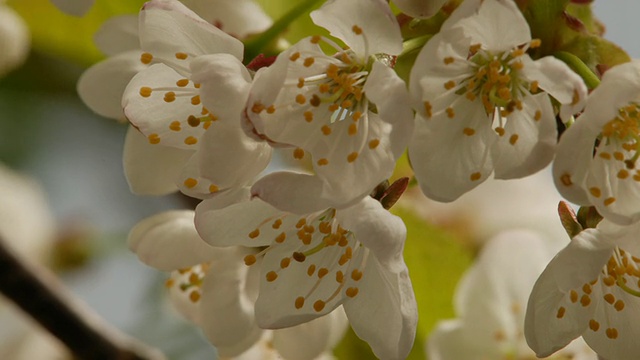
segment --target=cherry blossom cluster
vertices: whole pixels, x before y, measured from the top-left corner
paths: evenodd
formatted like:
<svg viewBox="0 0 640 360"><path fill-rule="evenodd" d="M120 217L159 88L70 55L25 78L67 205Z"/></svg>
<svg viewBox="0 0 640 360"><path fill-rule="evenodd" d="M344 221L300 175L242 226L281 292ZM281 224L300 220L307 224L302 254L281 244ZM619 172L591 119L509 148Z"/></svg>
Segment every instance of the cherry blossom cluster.
<svg viewBox="0 0 640 360"><path fill-rule="evenodd" d="M605 359L632 359L639 350L633 323L622 322L638 308L640 261L633 236L640 223L638 160L640 64L632 62L610 68L590 96L582 75L556 56L539 56L540 40L532 37L532 31L516 1L508 0L470 0L450 2L440 11L444 1L394 1L405 17L422 18L447 14L437 33L423 37L406 82L396 71L396 64L410 54L398 18L384 0L328 0L309 16L331 36L309 34L294 44L279 43L276 57L245 58L245 46L274 24L253 1L152 0L145 4L138 17L113 18L96 34L97 45L110 57L86 71L77 87L82 98L96 113L130 123L124 147L124 171L133 193L160 196L177 191L201 201L195 210L161 213L139 223L130 233L130 246L145 264L173 273L167 283L178 311L201 328L223 357L246 356L252 352L269 351L290 359L313 359L329 355L348 323L381 359L406 359L416 338L417 306L403 253L406 231L403 221L388 209L402 192L402 187L387 184L406 149L420 189L434 201L453 202L489 178L510 179L528 177L549 165L555 156L554 177L559 191L569 200L585 207L592 206L605 218L596 228L582 230L551 262L534 287L526 312L525 338L537 356L549 356L580 336ZM522 303L531 287L523 288L517 299Z"/></svg>

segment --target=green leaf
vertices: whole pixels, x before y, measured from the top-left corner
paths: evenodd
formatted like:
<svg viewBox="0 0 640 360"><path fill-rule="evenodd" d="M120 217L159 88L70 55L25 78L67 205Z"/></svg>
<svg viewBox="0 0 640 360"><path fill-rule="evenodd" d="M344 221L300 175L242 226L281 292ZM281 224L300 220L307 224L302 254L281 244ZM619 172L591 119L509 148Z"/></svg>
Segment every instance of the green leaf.
<svg viewBox="0 0 640 360"><path fill-rule="evenodd" d="M418 305L419 319L416 341L408 359L413 360L426 360L425 349L426 338L438 321L454 317L453 296L458 281L466 269L470 266L472 259L471 252L459 243L453 235L430 225L411 211L398 206L393 208L392 212L404 219L408 232L404 255L410 274ZM367 344L350 331L336 349L335 354L340 359L376 359Z"/></svg>

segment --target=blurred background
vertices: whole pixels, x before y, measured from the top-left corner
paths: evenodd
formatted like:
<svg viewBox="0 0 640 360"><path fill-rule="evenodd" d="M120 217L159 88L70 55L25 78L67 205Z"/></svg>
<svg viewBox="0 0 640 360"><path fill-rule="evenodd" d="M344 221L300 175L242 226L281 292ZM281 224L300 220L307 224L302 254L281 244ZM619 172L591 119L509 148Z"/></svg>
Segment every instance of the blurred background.
<svg viewBox="0 0 640 360"><path fill-rule="evenodd" d="M214 352L198 331L178 318L165 303L162 284L166 275L145 266L126 248L126 236L131 227L141 219L166 209L187 207L187 203L180 196L142 197L130 194L122 169L122 151L126 125L94 114L80 101L76 92L76 81L85 68L104 57L92 44L93 35L103 21L117 14L135 14L143 1L135 0L99 0L85 17L80 19L64 14L45 0L13 0L0 5L15 9L29 27L30 43L24 63L1 75L0 82L0 164L0 215L0 226L22 228L4 231L16 237L5 239L21 252L42 262L59 274L72 291L111 324L165 351L173 359L194 359L213 358ZM454 207L437 207L424 203L411 210L399 210L407 223L410 235L416 237L408 246L408 264L422 270L413 270L412 277L423 285L416 289L421 311L421 334L425 335L437 320L454 316L451 299L457 280L471 261L473 250L463 243L470 236L453 216L434 226L421 221L421 208L426 217L440 218ZM640 2L634 0L596 1L594 7L597 16L607 28L605 37L617 43L633 57L640 57L639 27L636 16L640 11ZM51 357L33 357L19 347L26 341L21 332L24 327L7 303L0 305L0 358L63 359L50 353ZM264 0L265 10L275 18L295 2L283 0ZM342 345L342 358L350 358L359 351L365 351L367 345ZM17 38L12 34L0 40L0 51ZM11 24L0 16L0 29ZM555 207L543 216L555 217ZM427 276L429 266L438 277ZM553 193L550 203L557 202L558 197ZM420 238L432 238L430 246Z"/></svg>

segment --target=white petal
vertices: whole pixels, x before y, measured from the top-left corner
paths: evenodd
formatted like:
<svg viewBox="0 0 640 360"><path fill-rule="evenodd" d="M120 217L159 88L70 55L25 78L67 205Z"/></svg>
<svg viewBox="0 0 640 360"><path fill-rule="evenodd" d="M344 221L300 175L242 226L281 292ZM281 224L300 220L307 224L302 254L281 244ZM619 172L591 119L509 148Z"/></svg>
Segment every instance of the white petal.
<svg viewBox="0 0 640 360"><path fill-rule="evenodd" d="M196 153L183 163L180 173L175 181L180 191L187 196L199 199L206 199L217 195L221 191L227 191L229 188L222 187L208 179L202 176L201 171L202 170L199 163L198 154L202 152L200 148ZM242 183L237 186L242 187Z"/></svg>
<svg viewBox="0 0 640 360"><path fill-rule="evenodd" d="M115 16L105 21L97 31L94 36L94 41L99 50L109 56L114 56L120 53L135 50L140 51L140 44L138 34L138 17L135 15L123 15L119 16Z"/></svg>
<svg viewBox="0 0 640 360"><path fill-rule="evenodd" d="M573 115L581 111L585 104L587 96L587 89L582 78L570 69L566 64L559 60L550 56L539 59L535 61L531 61L526 55L523 59L524 66L521 72L523 77L531 81L537 81L540 88L552 96L562 104L560 115L565 122Z"/></svg>
<svg viewBox="0 0 640 360"><path fill-rule="evenodd" d="M52 3L62 11L70 15L81 17L85 15L89 11L93 4L95 0L51 0Z"/></svg>
<svg viewBox="0 0 640 360"><path fill-rule="evenodd" d="M193 155L193 151L153 145L148 142L147 138L134 128L130 127L127 133L124 146L123 163L124 170L127 181L132 192L139 195L165 195L174 192L178 189L176 184L176 180L187 160Z"/></svg>
<svg viewBox="0 0 640 360"><path fill-rule="evenodd" d="M554 181L558 190L567 200L580 205L590 205L587 192L584 186L589 168L593 155L593 149L598 130L591 130L589 124L594 119L586 111L570 128L565 131L561 137L557 147L557 154L553 164L553 175Z"/></svg>
<svg viewBox="0 0 640 360"><path fill-rule="evenodd" d="M273 333L273 346L284 359L314 360L326 351L331 351L336 344L333 340L337 337L339 340L346 329L348 321L342 309L339 308L327 315L297 326L276 330Z"/></svg>
<svg viewBox="0 0 640 360"><path fill-rule="evenodd" d="M416 130L409 148L409 154L415 174L425 195L435 200L446 202L452 201L486 180L493 170L493 164L490 155L491 147L498 137L488 124L489 120L482 105L477 102L471 102L463 97L459 97L451 106L455 113L455 118L451 119L444 113L435 114L430 120L417 116L416 121ZM467 127L475 132L472 136L467 136L464 132Z"/></svg>
<svg viewBox="0 0 640 360"><path fill-rule="evenodd" d="M509 0L486 0L481 2L480 7L475 14L460 20L452 26L459 26L464 30L466 35L472 39L472 44L480 43L484 49L495 52L508 51L515 47L529 42L531 38L530 30L526 20L514 2Z"/></svg>
<svg viewBox="0 0 640 360"><path fill-rule="evenodd" d="M213 246L230 246L239 245L253 247L269 245L289 224L285 222L280 229L271 227L272 222L281 217L282 213L259 199L249 200L249 193L244 190L236 190L222 193L202 202L196 209L196 226L203 239ZM252 238L251 234L259 228L259 235Z"/></svg>
<svg viewBox="0 0 640 360"><path fill-rule="evenodd" d="M254 0L237 0L233 1L223 0L182 0L182 3L192 10L205 20L219 28L225 32L237 38L242 39L252 34L259 33L270 27L272 23L271 19Z"/></svg>
<svg viewBox="0 0 640 360"><path fill-rule="evenodd" d="M31 41L27 25L21 17L12 9L0 3L0 55L0 77L21 65L26 59L28 55Z"/></svg>
<svg viewBox="0 0 640 360"><path fill-rule="evenodd" d="M546 167L552 161L555 151L557 135L555 117L548 95L542 93L535 95L525 96L522 100L523 109L514 111L507 118L504 135L499 137L492 150L494 159L495 175L496 179L510 179L528 176Z"/></svg>
<svg viewBox="0 0 640 360"><path fill-rule="evenodd" d="M446 0L430 0L426 1L420 0L393 0L396 5L402 12L415 18L427 18L432 16L438 12Z"/></svg>
<svg viewBox="0 0 640 360"><path fill-rule="evenodd" d="M254 277L259 265L249 268L243 263L242 259L248 252L239 248L233 248L224 249L226 256L211 262L202 287L202 297L200 302L202 318L201 326L207 337L216 348L222 357L236 356L247 350L260 339L263 331L256 326L254 315L253 300L249 295L256 285Z"/></svg>
<svg viewBox="0 0 640 360"><path fill-rule="evenodd" d="M288 172L274 172L259 179L253 186L251 190L252 196L256 197L280 210L298 214L307 214L333 206L333 201L322 196L325 185L323 181L316 176L298 173Z"/></svg>
<svg viewBox="0 0 640 360"><path fill-rule="evenodd" d="M83 102L96 113L102 116L118 120L124 119L124 112L121 104L123 95L126 87L133 77L139 72L148 67L140 62L140 50L132 50L109 58L94 65L85 71L78 80L77 89L79 95Z"/></svg>
<svg viewBox="0 0 640 360"><path fill-rule="evenodd" d="M406 228L402 219L383 208L379 201L367 196L361 201L350 207L338 211L336 216L342 227L352 232L358 240L367 248L371 250L379 263L383 266L395 272L400 272L402 268L406 267L402 258L402 253L406 236Z"/></svg>
<svg viewBox="0 0 640 360"><path fill-rule="evenodd" d="M593 316L597 302L593 302L588 306L582 306L580 301L574 302L569 299L571 290L580 290L584 284L596 279L612 253L612 247L594 228L583 231L571 240L570 244L556 255L544 271L534 286L528 303L525 322L525 336L529 345L536 353L540 357L548 356L563 348L587 329L589 321ZM563 316L558 316L560 308L565 308Z"/></svg>
<svg viewBox="0 0 640 360"><path fill-rule="evenodd" d="M205 21L179 2L174 0L153 0L146 3L140 13L140 20L139 27L141 48L159 59L166 62L187 65L191 57L205 54L228 53L239 59L243 57L243 46L241 42ZM190 57L181 62L174 57L177 52L187 53Z"/></svg>
<svg viewBox="0 0 640 360"><path fill-rule="evenodd" d="M386 2L382 0L329 0L319 9L311 13L311 17L315 24L324 27L334 36L344 41L362 60L366 60L370 55L381 53L392 55L398 55L402 50L402 39L398 23ZM358 36L354 30L355 25L363 32Z"/></svg>
<svg viewBox="0 0 640 360"><path fill-rule="evenodd" d="M209 124L213 121L210 114L204 115L204 110L201 102L192 102L194 97L199 95L199 91L191 81L184 87L177 87L177 82L183 80L183 77L171 68L163 64L154 64L134 76L125 90L122 101L122 106L128 120L141 132L152 139L158 140L153 144L195 150L199 145L199 138ZM156 90L144 97L141 93L141 89L147 87L151 89L171 87L172 91ZM168 93L174 93L173 99L164 100ZM189 119L195 118L200 119L193 126Z"/></svg>
<svg viewBox="0 0 640 360"><path fill-rule="evenodd" d="M358 283L359 291L358 295L343 304L354 332L362 339L369 343L375 355L382 359L405 359L413 345L416 332L417 320L417 306L406 266L401 269L390 269L379 263L375 256L369 256L362 280Z"/></svg>
<svg viewBox="0 0 640 360"><path fill-rule="evenodd" d="M194 211L172 211L161 213L145 219L140 222L131 230L128 240L129 248L137 254L141 261L160 270L169 271L189 267L200 263L207 262L216 257L216 249L208 245L199 237L194 225Z"/></svg>

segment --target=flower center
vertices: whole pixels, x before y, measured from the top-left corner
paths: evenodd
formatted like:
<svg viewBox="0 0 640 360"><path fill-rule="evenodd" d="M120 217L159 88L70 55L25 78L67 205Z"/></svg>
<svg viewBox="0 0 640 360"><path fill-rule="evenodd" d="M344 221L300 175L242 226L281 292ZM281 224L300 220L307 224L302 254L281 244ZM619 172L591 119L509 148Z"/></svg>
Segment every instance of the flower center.
<svg viewBox="0 0 640 360"><path fill-rule="evenodd" d="M199 302L202 294L201 289L205 274L209 266L209 263L203 263L192 267L178 270L171 273L171 277L165 282L165 286L173 291L176 291L194 303Z"/></svg>
<svg viewBox="0 0 640 360"><path fill-rule="evenodd" d="M283 255L275 267L269 268L269 264L263 260L262 272L268 283L274 283L288 271L303 272L303 276L295 279L305 278L309 280L303 284L293 284L295 291L303 291L292 298L292 305L299 310L311 305L315 312L321 312L329 302L340 300L344 296L351 298L355 297L359 290L356 284L362 278L368 252L355 238L354 234L340 226L335 218L336 209L329 209L321 213L300 218L294 223L285 215L276 219L268 219L259 227L248 234L249 238L256 238L261 235L260 227L267 226L278 228L287 222L291 225L275 237L272 244L257 254L247 255L244 259L245 264L250 266L256 263L258 257L273 253Z"/></svg>
<svg viewBox="0 0 640 360"><path fill-rule="evenodd" d="M616 152L612 154L605 152L598 153L602 159L609 159L613 156L615 160L623 161L627 169L634 169L637 160L640 155L638 151L638 145L640 142L640 109L638 104L631 103L626 106L618 110L618 116L606 123L602 129L602 140L608 145L612 141L616 141L620 143L620 147L631 156L627 156L622 152Z"/></svg>

